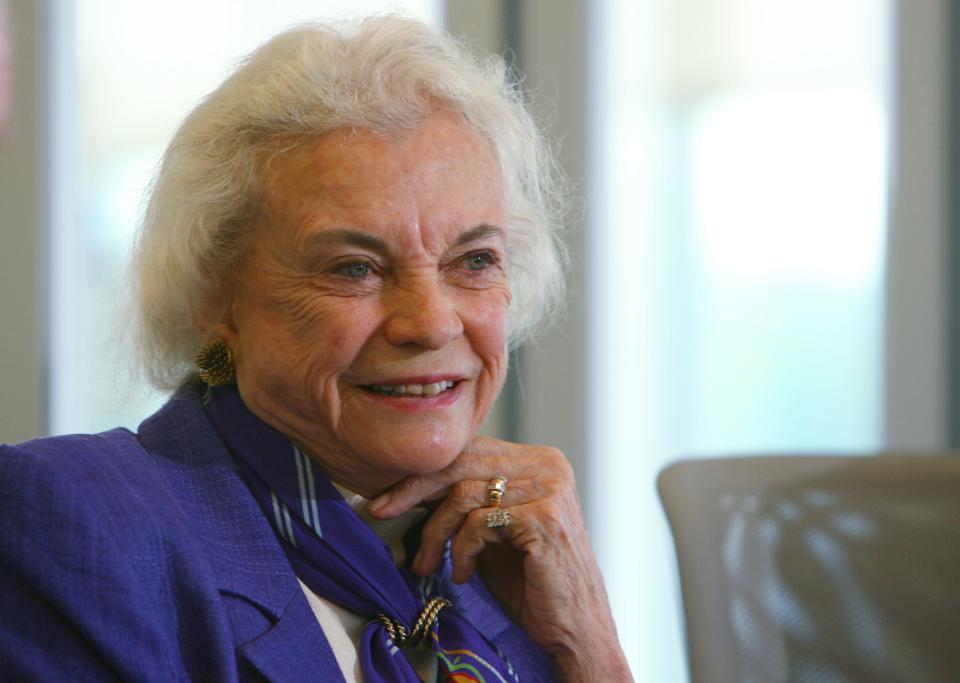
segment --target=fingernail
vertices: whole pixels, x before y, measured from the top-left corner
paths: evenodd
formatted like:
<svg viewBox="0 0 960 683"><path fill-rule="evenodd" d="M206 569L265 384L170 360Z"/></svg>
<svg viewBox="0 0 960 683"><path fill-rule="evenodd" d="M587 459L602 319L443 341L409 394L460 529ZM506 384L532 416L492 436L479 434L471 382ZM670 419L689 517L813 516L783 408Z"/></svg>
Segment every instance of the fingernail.
<svg viewBox="0 0 960 683"><path fill-rule="evenodd" d="M368 505L368 511L374 512L385 506L389 501L392 493L388 492L383 494L371 501Z"/></svg>

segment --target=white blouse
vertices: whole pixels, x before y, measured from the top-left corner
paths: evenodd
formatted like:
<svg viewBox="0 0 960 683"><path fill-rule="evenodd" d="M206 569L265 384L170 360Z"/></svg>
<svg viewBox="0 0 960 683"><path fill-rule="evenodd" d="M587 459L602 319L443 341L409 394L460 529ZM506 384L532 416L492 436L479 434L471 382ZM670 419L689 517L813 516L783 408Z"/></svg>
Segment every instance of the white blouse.
<svg viewBox="0 0 960 683"><path fill-rule="evenodd" d="M313 592L307 585L299 582L331 648L347 683L362 683L363 679L358 654L361 635L368 620L329 601ZM406 551L402 540L409 528L424 518L428 512L423 508L416 508L395 519L389 520L375 520L365 510L370 500L343 488L335 485L350 506L371 529L387 544L397 565L402 567L406 562ZM422 681L435 681L437 673L437 661L428 643L424 642L418 646L401 650L408 657Z"/></svg>

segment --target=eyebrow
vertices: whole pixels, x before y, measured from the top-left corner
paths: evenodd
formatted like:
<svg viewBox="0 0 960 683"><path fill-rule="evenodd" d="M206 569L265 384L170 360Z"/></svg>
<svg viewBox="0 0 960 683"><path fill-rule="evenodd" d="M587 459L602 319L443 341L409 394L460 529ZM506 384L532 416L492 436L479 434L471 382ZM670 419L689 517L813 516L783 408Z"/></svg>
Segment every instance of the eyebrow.
<svg viewBox="0 0 960 683"><path fill-rule="evenodd" d="M484 223L469 229L460 234L453 245L458 246L490 237L506 238L506 232L501 228L494 225Z"/></svg>
<svg viewBox="0 0 960 683"><path fill-rule="evenodd" d="M385 240L362 231L347 229L330 229L311 235L305 246L309 249L321 248L326 245L339 244L354 246L384 254L390 253L390 246ZM454 242L454 246L460 246L485 239L489 237L505 238L505 230L495 225L483 223L462 232Z"/></svg>
<svg viewBox="0 0 960 683"><path fill-rule="evenodd" d="M306 245L310 249L331 244L345 244L375 251L385 254L389 252L389 246L386 241L362 231L346 229L331 229L310 235Z"/></svg>

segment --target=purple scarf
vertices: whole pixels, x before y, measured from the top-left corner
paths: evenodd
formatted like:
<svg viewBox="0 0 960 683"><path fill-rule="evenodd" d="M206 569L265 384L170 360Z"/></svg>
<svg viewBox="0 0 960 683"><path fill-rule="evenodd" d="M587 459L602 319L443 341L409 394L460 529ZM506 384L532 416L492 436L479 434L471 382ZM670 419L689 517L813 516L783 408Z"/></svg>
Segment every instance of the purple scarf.
<svg viewBox="0 0 960 683"><path fill-rule="evenodd" d="M273 527L296 575L315 593L348 610L370 619L361 636L359 658L366 683L393 682L419 683L419 677L376 615L384 614L411 630L426 601L434 597L452 598L442 590L449 579L449 562L445 560L438 574L421 578L395 565L388 547L353 511L319 468L287 439L248 410L234 386L210 388L206 408L209 418L232 454L250 490ZM456 605L444 608L427 636L438 660L438 681L505 683L519 679L497 649L456 611Z"/></svg>

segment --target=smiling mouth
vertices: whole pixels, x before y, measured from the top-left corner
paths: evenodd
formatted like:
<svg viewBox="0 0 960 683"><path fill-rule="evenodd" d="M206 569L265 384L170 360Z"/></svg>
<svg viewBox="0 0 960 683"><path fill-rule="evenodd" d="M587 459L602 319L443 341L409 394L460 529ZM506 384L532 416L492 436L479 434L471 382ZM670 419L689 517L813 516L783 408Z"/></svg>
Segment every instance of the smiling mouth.
<svg viewBox="0 0 960 683"><path fill-rule="evenodd" d="M396 397L415 398L430 398L451 390L459 382L448 380L428 384L384 385L360 385L364 390L380 395Z"/></svg>

